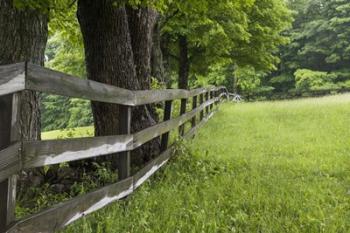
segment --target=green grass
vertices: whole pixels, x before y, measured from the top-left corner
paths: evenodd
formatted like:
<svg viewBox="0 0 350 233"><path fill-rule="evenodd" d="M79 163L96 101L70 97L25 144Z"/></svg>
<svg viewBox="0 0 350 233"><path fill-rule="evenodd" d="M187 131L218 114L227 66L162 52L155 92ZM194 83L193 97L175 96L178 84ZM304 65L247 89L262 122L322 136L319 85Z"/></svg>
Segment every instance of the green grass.
<svg viewBox="0 0 350 233"><path fill-rule="evenodd" d="M41 136L43 140L61 139L68 138L75 138L86 137L90 137L94 135L94 129L91 125L90 127L82 127L70 129L61 130L57 130L45 132L43 132Z"/></svg>
<svg viewBox="0 0 350 233"><path fill-rule="evenodd" d="M331 97L290 101L235 104L227 103L220 107L221 111L202 129L194 140L180 145L177 151L178 156L128 199L111 205L87 217L68 227L64 232L138 232L285 232L326 233L339 232L350 233L350 94Z"/></svg>

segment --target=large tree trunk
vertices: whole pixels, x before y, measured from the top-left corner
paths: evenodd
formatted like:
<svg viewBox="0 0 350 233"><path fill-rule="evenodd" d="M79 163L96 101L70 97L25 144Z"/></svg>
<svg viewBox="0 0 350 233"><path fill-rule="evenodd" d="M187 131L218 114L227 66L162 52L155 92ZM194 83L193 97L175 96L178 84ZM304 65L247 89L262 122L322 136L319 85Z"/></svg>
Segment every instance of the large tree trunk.
<svg viewBox="0 0 350 233"><path fill-rule="evenodd" d="M13 0L0 0L0 65L22 62L26 61L40 65L44 65L44 55L48 33L48 29L47 25L48 21L48 16L36 10L25 9L19 10L13 7ZM20 120L21 124L21 133L24 139L40 139L40 105L39 96L37 93L29 91L22 92L21 101L21 116Z"/></svg>
<svg viewBox="0 0 350 233"><path fill-rule="evenodd" d="M152 40L152 30L156 13L145 8L139 10L127 9L123 6L115 6L115 1L111 0L79 0L77 16L80 24L83 36L85 48L87 75L88 79L132 90L150 89L150 55ZM120 132L119 125L119 105L92 102L92 108L95 124L96 136L116 135ZM134 109L133 114L132 131L134 132L154 124L155 123L148 108L144 107ZM151 152L156 149L151 148L152 151L148 151L138 150L138 154L145 156L149 156Z"/></svg>
<svg viewBox="0 0 350 233"><path fill-rule="evenodd" d="M118 8L113 5L113 1L109 0L103 0L99 1L91 0L80 0L78 3L78 10L77 14L81 29L84 41L86 61L87 78L96 81L129 89L138 87L138 83L136 79L136 71L133 62L133 55L130 38L126 11L124 7ZM96 136L115 135L119 133L118 120L119 110L118 105L96 102L92 102L92 108L95 126L95 132Z"/></svg>
<svg viewBox="0 0 350 233"><path fill-rule="evenodd" d="M156 11L148 8L142 8L136 9L129 7L127 9L129 28L131 38L131 42L133 51L134 63L136 70L137 78L139 85L139 89L143 90L147 90L151 89L151 60L153 40L153 31L156 21L158 15ZM134 108L132 115L132 132L136 132L156 124L158 120L157 114L153 105L147 105L140 107ZM141 164L146 162L155 155L159 153L160 145L159 139L155 139L133 152L133 162L137 164Z"/></svg>
<svg viewBox="0 0 350 233"><path fill-rule="evenodd" d="M128 18L129 28L131 39L132 48L134 57L134 64L136 68L136 73L140 86L140 88L145 90L150 89L151 79L150 81L151 73L151 58L153 30L156 22L157 16L157 12L153 10L148 8L144 8L134 9L130 7L127 7L127 12Z"/></svg>
<svg viewBox="0 0 350 233"><path fill-rule="evenodd" d="M188 89L189 67L190 69L188 54L188 41L186 36L180 36L179 39L179 76L178 85L179 89Z"/></svg>
<svg viewBox="0 0 350 233"><path fill-rule="evenodd" d="M47 40L48 30L47 24L48 20L48 16L32 9L16 9L13 5L13 0L0 0L0 65L29 61L39 65L44 65L44 54ZM19 102L20 104L19 121L20 125L19 128L20 134L18 139L35 140L40 140L41 129L40 128L40 111L39 94L29 91L25 91L20 94ZM8 188L16 190L17 186L15 181L17 177L12 177L11 182L7 180L0 182L0 188L4 191ZM11 221L15 220L15 211L9 213L5 219L1 215L0 224L2 229ZM11 98L3 97L1 101L4 104L12 105ZM4 132L8 126L4 122L0 122L0 131ZM7 199L8 202L11 202L17 198L13 197ZM9 203L1 203L2 208ZM20 187L24 184L21 181Z"/></svg>

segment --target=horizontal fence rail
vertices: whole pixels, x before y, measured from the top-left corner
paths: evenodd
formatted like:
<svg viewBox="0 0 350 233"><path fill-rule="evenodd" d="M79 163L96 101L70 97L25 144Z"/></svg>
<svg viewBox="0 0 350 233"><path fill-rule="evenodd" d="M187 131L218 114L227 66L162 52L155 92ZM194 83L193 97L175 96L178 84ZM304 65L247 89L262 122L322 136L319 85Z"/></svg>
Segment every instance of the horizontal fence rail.
<svg viewBox="0 0 350 233"><path fill-rule="evenodd" d="M212 91L217 91L225 88L223 87L212 87L196 89L191 91L183 90L158 90L132 91L101 83L89 80L84 80L80 78L69 75L56 71L51 70L40 66L29 63L19 63L14 65L0 66L0 96L18 92L18 91L29 90L70 97L79 98L108 103L112 103L130 106L136 106L176 99L185 99Z"/></svg>
<svg viewBox="0 0 350 233"><path fill-rule="evenodd" d="M192 90L158 90L132 91L105 84L79 78L28 63L19 63L0 67L0 122L13 122L0 126L0 179L0 232L6 232L10 233L21 232L29 233L34 232L52 232L61 229L80 218L99 209L113 202L124 198L132 193L169 160L173 153L173 146L168 147L169 139L169 132L175 129L179 129L180 137L189 138L215 114L214 105L218 105L224 97L228 98L228 93L225 87L211 87ZM40 141L28 141L20 139L18 116L20 111L19 93L26 90L41 92L108 103L118 104L123 106L120 120L123 124L121 135ZM97 157L117 153L119 160L119 181L89 193L74 198L22 219L15 219L16 183L16 175L22 170ZM130 134L132 107L155 103L165 102L164 113L164 121L136 133ZM151 140L161 137L161 154L135 174L130 174L130 151L134 150ZM181 100L181 111L179 117L171 118L172 100ZM186 112L186 105L189 98L192 98L192 110ZM191 129L185 133L184 123L191 122Z"/></svg>
<svg viewBox="0 0 350 233"><path fill-rule="evenodd" d="M73 139L59 140L35 141L25 141L21 143L16 143L12 145L4 150L0 151L0 181L4 180L10 175L17 173L24 169L32 168L84 159L120 152L133 150L139 147L149 141L160 136L165 133L183 124L194 117L199 112L219 99L219 97L206 102L199 107L183 115L171 120L155 125L132 135L121 135L101 137ZM21 157L20 153L25 154L25 157Z"/></svg>

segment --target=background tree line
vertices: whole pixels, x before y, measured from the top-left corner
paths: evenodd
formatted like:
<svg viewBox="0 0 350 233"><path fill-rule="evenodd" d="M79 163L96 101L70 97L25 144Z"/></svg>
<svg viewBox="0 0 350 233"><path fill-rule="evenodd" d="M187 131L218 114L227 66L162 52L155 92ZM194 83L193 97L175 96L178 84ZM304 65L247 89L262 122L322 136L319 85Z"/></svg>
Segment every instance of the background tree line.
<svg viewBox="0 0 350 233"><path fill-rule="evenodd" d="M248 84L240 86L242 92L247 95L274 98L290 98L296 96L320 94L324 94L349 90L350 86L350 71L349 67L350 57L350 32L349 28L350 24L350 3L346 0L288 0L288 6L293 12L294 21L291 28L282 34L289 37L289 43L281 47L279 52L281 61L276 70L269 74L257 73L250 70L246 70L242 73L237 74L243 81L250 75L256 78L250 78Z"/></svg>

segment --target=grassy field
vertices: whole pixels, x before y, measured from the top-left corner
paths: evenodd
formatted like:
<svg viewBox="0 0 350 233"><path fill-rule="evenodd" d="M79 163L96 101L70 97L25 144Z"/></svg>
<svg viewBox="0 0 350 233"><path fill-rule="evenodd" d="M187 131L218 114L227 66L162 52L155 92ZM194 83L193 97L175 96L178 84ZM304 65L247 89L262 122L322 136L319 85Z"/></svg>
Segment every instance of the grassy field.
<svg viewBox="0 0 350 233"><path fill-rule="evenodd" d="M82 232L86 233L105 232L220 232L296 232L315 233L350 232L350 94L323 98L276 102L234 104L228 103L221 106L221 110L199 133L195 139L178 146L177 157L173 160L138 191L126 200L112 205L89 216L68 227L64 232Z"/></svg>
<svg viewBox="0 0 350 233"><path fill-rule="evenodd" d="M68 138L73 138L90 137L94 135L94 129L91 125L91 127L82 127L70 129L62 130L56 130L47 132L43 132L41 136L43 140L61 139Z"/></svg>

